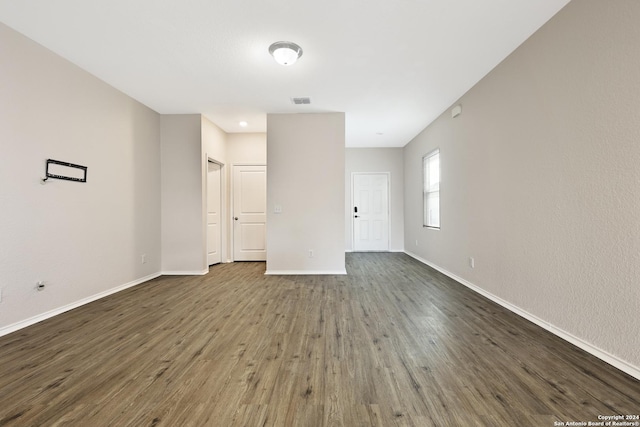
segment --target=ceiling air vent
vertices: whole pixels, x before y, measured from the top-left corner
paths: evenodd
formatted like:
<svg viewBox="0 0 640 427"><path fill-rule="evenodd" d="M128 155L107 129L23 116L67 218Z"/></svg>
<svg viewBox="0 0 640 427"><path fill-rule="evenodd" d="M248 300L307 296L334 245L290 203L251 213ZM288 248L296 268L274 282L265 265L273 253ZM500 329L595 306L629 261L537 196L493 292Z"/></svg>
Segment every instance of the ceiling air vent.
<svg viewBox="0 0 640 427"><path fill-rule="evenodd" d="M312 103L309 97L299 97L297 98L291 98L292 103L298 105L304 105Z"/></svg>

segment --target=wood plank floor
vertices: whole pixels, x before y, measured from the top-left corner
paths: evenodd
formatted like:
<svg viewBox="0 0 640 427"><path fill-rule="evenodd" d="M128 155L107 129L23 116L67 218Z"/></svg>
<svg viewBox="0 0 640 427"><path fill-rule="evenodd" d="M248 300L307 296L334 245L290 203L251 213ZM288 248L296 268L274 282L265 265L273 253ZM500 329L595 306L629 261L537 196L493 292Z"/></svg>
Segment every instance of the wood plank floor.
<svg viewBox="0 0 640 427"><path fill-rule="evenodd" d="M347 254L348 276L264 276L264 263L241 263L217 265L204 277L162 277L0 338L0 426L29 426L495 426L553 426L555 421L598 421L598 415L635 414L640 413L640 382L613 368L403 254Z"/></svg>

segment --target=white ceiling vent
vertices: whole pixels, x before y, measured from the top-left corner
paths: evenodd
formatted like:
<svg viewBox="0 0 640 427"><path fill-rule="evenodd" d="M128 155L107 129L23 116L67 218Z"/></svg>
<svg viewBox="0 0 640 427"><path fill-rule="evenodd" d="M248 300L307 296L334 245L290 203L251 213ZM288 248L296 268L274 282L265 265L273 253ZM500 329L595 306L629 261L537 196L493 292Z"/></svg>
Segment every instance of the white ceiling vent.
<svg viewBox="0 0 640 427"><path fill-rule="evenodd" d="M294 104L298 105L302 105L311 104L311 101L309 97L299 97L297 98L291 98L291 102Z"/></svg>

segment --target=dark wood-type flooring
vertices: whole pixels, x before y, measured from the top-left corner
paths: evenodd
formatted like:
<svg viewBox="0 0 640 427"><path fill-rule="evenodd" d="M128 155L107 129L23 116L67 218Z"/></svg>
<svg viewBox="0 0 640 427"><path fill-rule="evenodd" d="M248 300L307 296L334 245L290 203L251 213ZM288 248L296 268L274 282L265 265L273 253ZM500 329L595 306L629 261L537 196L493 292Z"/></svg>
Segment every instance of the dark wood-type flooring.
<svg viewBox="0 0 640 427"><path fill-rule="evenodd" d="M0 338L0 425L5 426L427 426L551 426L560 421L597 421L598 415L640 414L640 382L617 370L403 254L347 254L348 276L264 276L264 263L239 263L214 266L208 275L197 277L161 277Z"/></svg>

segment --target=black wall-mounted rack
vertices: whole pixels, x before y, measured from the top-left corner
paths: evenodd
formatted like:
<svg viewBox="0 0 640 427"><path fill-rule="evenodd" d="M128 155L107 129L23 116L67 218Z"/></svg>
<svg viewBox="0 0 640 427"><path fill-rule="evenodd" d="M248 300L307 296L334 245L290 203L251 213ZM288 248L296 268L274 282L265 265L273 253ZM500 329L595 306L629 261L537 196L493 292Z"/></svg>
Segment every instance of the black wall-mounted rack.
<svg viewBox="0 0 640 427"><path fill-rule="evenodd" d="M73 181L78 182L87 182L87 168L88 167L61 161L51 159L47 159L46 164L46 177L41 181L45 182L50 178ZM55 174L49 172L49 166L52 164L59 165L71 168L79 169L83 171L83 176L80 178Z"/></svg>

